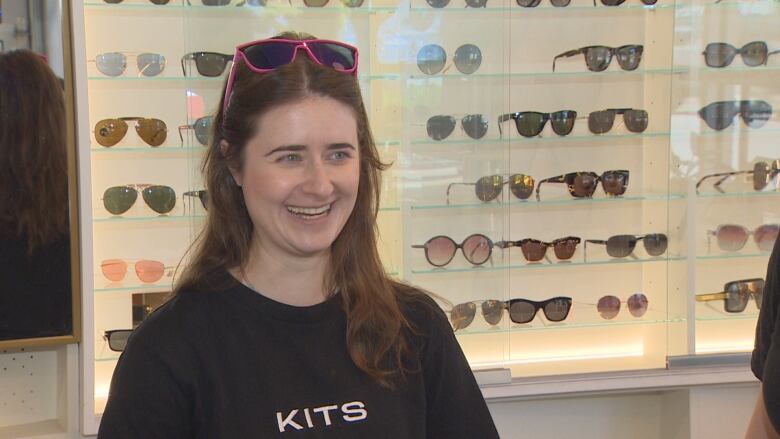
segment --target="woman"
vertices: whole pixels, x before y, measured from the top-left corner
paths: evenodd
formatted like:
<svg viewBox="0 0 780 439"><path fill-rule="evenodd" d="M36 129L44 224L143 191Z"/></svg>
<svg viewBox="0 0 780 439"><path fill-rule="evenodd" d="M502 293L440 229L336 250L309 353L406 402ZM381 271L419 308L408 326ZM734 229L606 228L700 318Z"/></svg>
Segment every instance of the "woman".
<svg viewBox="0 0 780 439"><path fill-rule="evenodd" d="M778 432L780 428L780 322L778 318L780 311L780 240L777 240L769 261L763 294L763 298L756 331L755 347L752 357L752 370L756 377L762 381L756 406L745 438L754 439L780 439Z"/></svg>
<svg viewBox="0 0 780 439"><path fill-rule="evenodd" d="M144 321L132 336L117 366L99 433L100 438L261 438L280 437L360 439L465 438L491 439L498 436L485 403L444 314L426 294L390 279L384 272L376 248L376 225L382 165L378 157L357 81L357 50L348 45L285 33L278 38L239 45L213 125L215 131L203 166L209 198L208 220L190 262L176 286L173 298Z"/></svg>
<svg viewBox="0 0 780 439"><path fill-rule="evenodd" d="M0 54L0 340L34 338L72 334L72 319L67 158L65 138L65 111L63 90L58 79L42 57L28 50L18 50Z"/></svg>

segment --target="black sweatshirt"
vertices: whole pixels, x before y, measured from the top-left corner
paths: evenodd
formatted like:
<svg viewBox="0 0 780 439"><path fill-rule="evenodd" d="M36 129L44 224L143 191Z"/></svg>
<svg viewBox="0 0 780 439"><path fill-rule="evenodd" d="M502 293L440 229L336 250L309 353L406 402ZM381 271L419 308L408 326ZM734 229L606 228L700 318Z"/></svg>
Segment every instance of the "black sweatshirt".
<svg viewBox="0 0 780 439"><path fill-rule="evenodd" d="M780 431L780 320L778 316L780 312L780 238L775 243L772 254L769 261L762 303L756 331L755 346L752 357L752 369L756 377L763 382L763 396L767 412L775 430Z"/></svg>
<svg viewBox="0 0 780 439"><path fill-rule="evenodd" d="M290 438L389 439L445 438L450 439L488 439L499 438L484 400L444 313L430 299L407 307L405 314L422 334L411 337L418 372L412 373L393 392L380 386L354 365L346 350L346 319L337 296L311 307L296 307L276 302L236 282L226 291L183 292L151 314L135 331L117 364L98 435L99 439L209 438L240 439Z"/></svg>

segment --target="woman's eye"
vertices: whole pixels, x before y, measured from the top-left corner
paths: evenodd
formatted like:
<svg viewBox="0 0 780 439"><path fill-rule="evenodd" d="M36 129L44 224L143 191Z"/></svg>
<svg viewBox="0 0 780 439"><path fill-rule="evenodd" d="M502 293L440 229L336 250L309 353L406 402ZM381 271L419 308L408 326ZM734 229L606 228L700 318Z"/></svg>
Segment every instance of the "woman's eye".
<svg viewBox="0 0 780 439"><path fill-rule="evenodd" d="M337 160L341 160L346 159L350 157L350 154L346 151L337 151L333 153L333 158Z"/></svg>
<svg viewBox="0 0 780 439"><path fill-rule="evenodd" d="M297 154L286 154L279 159L279 161L288 162L295 161L299 161L301 157Z"/></svg>

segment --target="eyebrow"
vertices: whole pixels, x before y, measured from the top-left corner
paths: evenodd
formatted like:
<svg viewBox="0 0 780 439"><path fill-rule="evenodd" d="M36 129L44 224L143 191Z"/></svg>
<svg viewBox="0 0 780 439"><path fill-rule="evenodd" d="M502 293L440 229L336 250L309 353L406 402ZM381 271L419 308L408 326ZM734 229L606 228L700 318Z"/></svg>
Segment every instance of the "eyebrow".
<svg viewBox="0 0 780 439"><path fill-rule="evenodd" d="M303 151L307 149L307 145L295 144L289 145L283 145L273 149L265 155L267 157L278 152L296 152ZM334 143L327 146L326 150L350 149L354 150L356 149L351 143Z"/></svg>

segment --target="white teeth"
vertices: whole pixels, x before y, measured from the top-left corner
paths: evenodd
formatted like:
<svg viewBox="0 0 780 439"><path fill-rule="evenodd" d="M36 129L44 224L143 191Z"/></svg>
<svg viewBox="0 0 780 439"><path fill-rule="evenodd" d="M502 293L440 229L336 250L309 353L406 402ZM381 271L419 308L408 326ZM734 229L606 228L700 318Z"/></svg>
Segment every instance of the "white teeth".
<svg viewBox="0 0 780 439"><path fill-rule="evenodd" d="M321 215L327 213L330 209L332 205L328 205L320 207L315 208L311 208L297 207L287 206L288 211L294 214L299 215L312 216L316 216Z"/></svg>

